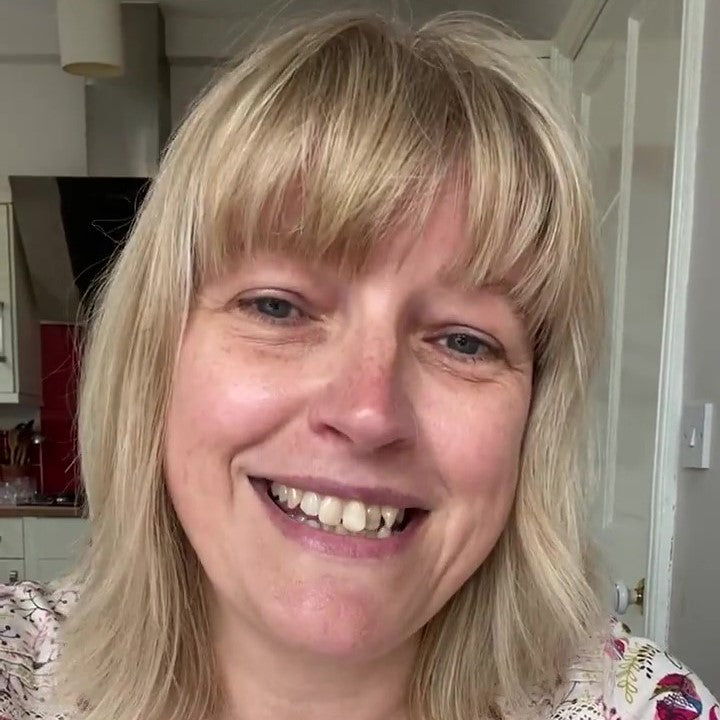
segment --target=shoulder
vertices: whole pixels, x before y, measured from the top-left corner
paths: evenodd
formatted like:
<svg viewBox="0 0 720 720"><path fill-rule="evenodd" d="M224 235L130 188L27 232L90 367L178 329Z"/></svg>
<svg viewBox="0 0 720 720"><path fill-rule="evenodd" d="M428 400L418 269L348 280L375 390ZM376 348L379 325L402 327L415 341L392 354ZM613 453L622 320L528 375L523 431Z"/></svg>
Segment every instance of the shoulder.
<svg viewBox="0 0 720 720"><path fill-rule="evenodd" d="M614 628L607 651L611 660L613 685L610 689L611 711L620 720L631 718L666 720L720 720L720 705L701 680L686 666L649 640L631 636L627 628L618 623Z"/></svg>
<svg viewBox="0 0 720 720"><path fill-rule="evenodd" d="M650 640L632 636L628 628L618 622L613 622L606 636L598 645L598 651L591 667L580 668L576 666L572 668L570 681L565 684L553 714L555 720L720 720L720 705L700 679L688 668Z"/></svg>
<svg viewBox="0 0 720 720"><path fill-rule="evenodd" d="M49 703L53 685L54 668L59 652L58 636L62 621L77 599L77 591L61 586L44 586L27 582L14 585L0 586L0 718L10 720L17 718L38 718L52 720L60 716L44 711Z"/></svg>

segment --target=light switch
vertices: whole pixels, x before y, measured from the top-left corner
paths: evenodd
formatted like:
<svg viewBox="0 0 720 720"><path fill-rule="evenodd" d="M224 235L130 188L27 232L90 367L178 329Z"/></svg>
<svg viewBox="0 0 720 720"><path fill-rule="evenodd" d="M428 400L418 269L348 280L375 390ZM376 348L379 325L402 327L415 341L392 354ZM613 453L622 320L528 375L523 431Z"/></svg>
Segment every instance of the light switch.
<svg viewBox="0 0 720 720"><path fill-rule="evenodd" d="M681 466L687 468L709 469L710 464L710 455L713 407L712 403L703 403L701 404L685 405L683 409L681 448Z"/></svg>

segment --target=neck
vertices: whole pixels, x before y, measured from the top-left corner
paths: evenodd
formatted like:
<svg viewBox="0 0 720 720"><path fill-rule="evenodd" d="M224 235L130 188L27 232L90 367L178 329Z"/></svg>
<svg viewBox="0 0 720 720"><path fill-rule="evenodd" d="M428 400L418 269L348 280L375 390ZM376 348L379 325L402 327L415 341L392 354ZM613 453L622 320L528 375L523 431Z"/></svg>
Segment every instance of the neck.
<svg viewBox="0 0 720 720"><path fill-rule="evenodd" d="M417 649L417 638L412 638L404 645L378 657L358 661L320 656L285 646L274 640L262 637L244 624L234 630L228 620L215 622L215 645L225 702L219 720L305 720L310 717L314 720L407 720L407 697L411 673Z"/></svg>

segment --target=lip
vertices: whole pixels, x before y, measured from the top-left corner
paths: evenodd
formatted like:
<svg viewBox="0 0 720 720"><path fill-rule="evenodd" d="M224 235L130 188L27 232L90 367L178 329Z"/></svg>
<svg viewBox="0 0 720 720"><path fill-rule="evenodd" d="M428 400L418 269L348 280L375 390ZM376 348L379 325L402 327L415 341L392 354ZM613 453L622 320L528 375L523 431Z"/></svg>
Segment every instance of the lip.
<svg viewBox="0 0 720 720"><path fill-rule="evenodd" d="M340 558L366 560L378 560L391 558L404 552L412 542L425 519L426 515L420 516L403 531L382 540L344 535L338 535L297 522L286 515L271 499L266 489L266 483L251 480L251 484L270 520L286 538L311 551Z"/></svg>
<svg viewBox="0 0 720 720"><path fill-rule="evenodd" d="M427 511L431 509L427 503L416 496L399 492L386 488L375 488L349 485L345 483L340 483L329 478L302 476L250 476L250 480L257 480L273 482L305 491L311 491L321 495L329 495L345 501L359 500L368 505L390 506L400 509L407 509L412 508Z"/></svg>

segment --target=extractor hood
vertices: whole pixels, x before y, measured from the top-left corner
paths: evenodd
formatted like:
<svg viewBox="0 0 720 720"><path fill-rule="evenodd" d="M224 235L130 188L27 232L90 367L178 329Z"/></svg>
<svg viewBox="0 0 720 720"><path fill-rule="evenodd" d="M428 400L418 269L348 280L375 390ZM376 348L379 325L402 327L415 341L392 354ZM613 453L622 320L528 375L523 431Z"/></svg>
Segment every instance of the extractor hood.
<svg viewBox="0 0 720 720"><path fill-rule="evenodd" d="M124 241L151 177L155 174L161 152L170 128L169 93L169 72L164 46L164 23L158 4L122 3L122 12L125 71L122 77L88 82L85 87L87 177L44 177L10 176L10 186L17 233L27 264L39 321L76 322L78 315L78 302L95 283Z"/></svg>
<svg viewBox="0 0 720 720"><path fill-rule="evenodd" d="M16 227L26 261L38 319L49 322L77 322L80 299L89 299L89 295L124 243L149 184L148 178L90 177L10 177Z"/></svg>

